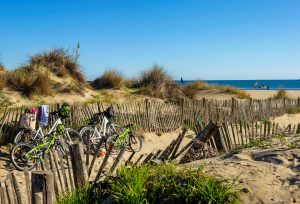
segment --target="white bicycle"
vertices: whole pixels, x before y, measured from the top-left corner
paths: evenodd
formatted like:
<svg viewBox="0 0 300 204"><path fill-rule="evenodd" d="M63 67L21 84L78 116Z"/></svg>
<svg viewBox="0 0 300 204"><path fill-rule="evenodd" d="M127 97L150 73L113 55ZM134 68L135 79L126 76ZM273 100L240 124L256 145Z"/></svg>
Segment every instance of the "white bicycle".
<svg viewBox="0 0 300 204"><path fill-rule="evenodd" d="M93 152L97 151L97 146L98 146L100 142L104 145L108 137L118 133L120 130L121 126L114 124L110 122L110 118L113 116L113 112L112 107L109 107L108 109L103 112L94 115L94 117L89 125L82 128L79 133L81 141L86 145L90 145L90 150ZM100 126L98 130L97 126L100 125Z"/></svg>
<svg viewBox="0 0 300 204"><path fill-rule="evenodd" d="M20 131L18 133L14 139L14 144L17 144L21 142L27 142L39 140L42 141L44 140L45 136L43 132L42 127L40 124L37 130L28 129L30 128L23 129ZM73 139L79 138L79 133L73 129L71 128L65 128L66 138L65 138L68 145L74 144L73 143ZM57 119L46 135L48 135L55 131L56 131L56 127L61 124L62 124L62 121L57 111L53 112L51 114L56 116L58 118Z"/></svg>

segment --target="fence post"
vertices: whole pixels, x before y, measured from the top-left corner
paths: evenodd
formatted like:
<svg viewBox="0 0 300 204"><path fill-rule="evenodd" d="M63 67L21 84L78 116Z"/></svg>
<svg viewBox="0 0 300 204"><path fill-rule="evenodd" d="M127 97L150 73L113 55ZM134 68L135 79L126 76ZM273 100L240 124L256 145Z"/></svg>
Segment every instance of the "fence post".
<svg viewBox="0 0 300 204"><path fill-rule="evenodd" d="M150 124L149 109L149 99L145 99L146 114L147 119L147 123L148 131L151 131Z"/></svg>
<svg viewBox="0 0 300 204"><path fill-rule="evenodd" d="M233 96L231 100L232 101L231 106L231 116L233 117L234 116L235 104L235 100Z"/></svg>
<svg viewBox="0 0 300 204"><path fill-rule="evenodd" d="M55 202L55 195L54 184L53 173L49 171L36 171L32 172L31 182L32 184L32 203L35 204L45 203L48 204L54 204ZM41 202L41 198L42 196L42 201L44 202Z"/></svg>
<svg viewBox="0 0 300 204"><path fill-rule="evenodd" d="M183 98L180 100L181 102L180 106L181 104L181 125L184 125L184 99Z"/></svg>
<svg viewBox="0 0 300 204"><path fill-rule="evenodd" d="M84 156L83 147L81 143L75 143L71 146L70 150L71 158L73 173L74 181L76 189L77 188L83 187L86 183L87 181L87 173L86 166L84 162Z"/></svg>

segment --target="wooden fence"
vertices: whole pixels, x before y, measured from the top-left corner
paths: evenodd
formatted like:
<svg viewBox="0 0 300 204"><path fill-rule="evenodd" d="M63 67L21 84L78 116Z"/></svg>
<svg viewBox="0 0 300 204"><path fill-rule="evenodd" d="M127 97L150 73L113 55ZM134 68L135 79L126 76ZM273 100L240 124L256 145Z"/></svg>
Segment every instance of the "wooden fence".
<svg viewBox="0 0 300 204"><path fill-rule="evenodd" d="M193 127L199 122L207 122L211 121L221 123L225 122L238 123L241 121L260 121L268 119L270 117L279 116L287 112L293 107L300 106L300 99L279 99L257 100L252 99L246 100L238 100L234 98L225 101L203 99L195 101L186 100L170 103L165 103L146 100L143 102L136 102L113 105L116 114L115 121L121 124L135 124L136 128L144 132L169 132L183 126ZM12 141L18 130L19 121L22 113L26 107L19 108L10 108L0 109L0 144L6 144ZM82 126L87 124L94 114L103 111L107 106L101 103L86 105L74 105L71 109L71 116L65 122L66 126L78 129ZM50 105L50 111L58 110L59 104L55 105ZM55 119L51 115L49 124L52 125Z"/></svg>
<svg viewBox="0 0 300 204"><path fill-rule="evenodd" d="M241 123L233 124L225 123L218 125L211 122L207 124L201 123L197 123L195 127L195 136L191 141L184 145L181 145L186 133L186 129L183 130L176 139L172 140L168 146L164 149L155 151L148 154L141 154L133 152L125 153L127 147L123 147L115 156L109 148L104 158L98 158L97 153L89 153L89 144L86 148L86 151L83 150L83 145L79 143L72 145L70 149L70 158L65 158L61 157L56 150L51 150L50 154L46 156L45 161L32 172L26 171L22 173L25 181L25 183L18 179L15 171L9 173L4 180L0 182L0 203L5 204L53 204L58 196L66 195L74 190L82 187L88 182L96 182L103 179L107 176L114 176L117 168L121 165L137 165L172 161L176 161L180 163L185 163L204 158L215 156L232 150L236 148L242 148L256 141L263 141L268 140L278 134L287 134L300 133L300 123L296 126L289 125L283 129L279 128L278 124L262 121L263 122Z"/></svg>

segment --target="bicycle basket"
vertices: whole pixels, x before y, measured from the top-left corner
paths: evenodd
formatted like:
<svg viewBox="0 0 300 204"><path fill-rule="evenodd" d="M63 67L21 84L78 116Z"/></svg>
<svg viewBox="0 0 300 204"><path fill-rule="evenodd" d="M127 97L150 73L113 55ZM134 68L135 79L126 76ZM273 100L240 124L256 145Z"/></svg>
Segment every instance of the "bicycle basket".
<svg viewBox="0 0 300 204"><path fill-rule="evenodd" d="M61 135L63 135L65 133L65 129L64 125L60 124L56 127L56 132Z"/></svg>
<svg viewBox="0 0 300 204"><path fill-rule="evenodd" d="M69 117L71 109L71 108L68 104L64 103L61 107L58 112L59 116L59 117L64 119L68 117Z"/></svg>

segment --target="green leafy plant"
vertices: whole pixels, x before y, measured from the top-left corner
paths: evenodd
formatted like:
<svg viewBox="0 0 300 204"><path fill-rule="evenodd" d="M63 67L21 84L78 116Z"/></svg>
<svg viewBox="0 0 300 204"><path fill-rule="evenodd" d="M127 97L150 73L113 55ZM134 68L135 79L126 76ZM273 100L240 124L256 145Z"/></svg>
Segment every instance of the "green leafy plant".
<svg viewBox="0 0 300 204"><path fill-rule="evenodd" d="M105 188L85 188L78 192L74 193L69 196L61 198L58 203L62 204L73 203L77 202L82 203L85 198L86 203L100 203L109 199L117 203L139 204L158 203L209 203L213 204L226 203L238 203L238 192L235 188L232 183L224 179L220 179L207 175L203 173L203 166L201 166L197 169L183 168L182 167L178 168L172 164L161 164L157 165L148 165L129 167L121 167L117 173L117 178L109 178L104 181L107 187Z"/></svg>

